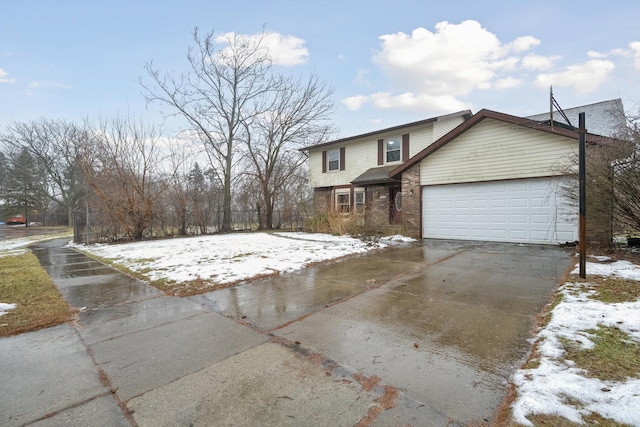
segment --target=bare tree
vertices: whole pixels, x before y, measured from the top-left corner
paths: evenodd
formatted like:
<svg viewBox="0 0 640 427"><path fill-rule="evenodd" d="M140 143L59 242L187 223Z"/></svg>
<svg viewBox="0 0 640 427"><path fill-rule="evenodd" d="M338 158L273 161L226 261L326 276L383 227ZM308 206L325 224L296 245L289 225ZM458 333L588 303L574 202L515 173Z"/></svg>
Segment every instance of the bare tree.
<svg viewBox="0 0 640 427"><path fill-rule="evenodd" d="M298 148L319 143L326 139L332 129L329 121L334 105L331 97L334 92L314 75L306 80L291 77L284 79L278 90L265 94L269 99L263 103L270 106L269 110L248 120L243 121L245 128L245 147L252 167L246 173L258 181L261 199L259 207L260 213L260 227L270 229L274 227L274 209L285 188L288 181L292 179L306 160L305 155Z"/></svg>
<svg viewBox="0 0 640 427"><path fill-rule="evenodd" d="M189 48L187 58L190 68L189 72L178 75L168 72L162 73L154 67L152 62L146 65L147 72L152 81L151 85L141 82L148 103L157 102L169 106L171 111L168 115L178 115L185 119L191 130L203 144L209 159L209 163L224 191L222 231L231 231L231 190L237 158L237 144L242 122L261 112L257 101L266 93L273 90L276 82L271 76L272 63L262 37L253 38L233 33L224 37L228 47L217 51L215 47L216 40L213 33L208 33L202 39L197 28L192 32L195 45Z"/></svg>
<svg viewBox="0 0 640 427"><path fill-rule="evenodd" d="M4 145L19 151L24 147L33 156L45 170L48 186L47 196L55 203L65 208L67 215L68 225L73 223L73 211L77 208L85 190L82 174L78 165L78 156L87 139L87 133L82 127L70 122L44 119L45 118L25 123L12 123L0 137Z"/></svg>
<svg viewBox="0 0 640 427"><path fill-rule="evenodd" d="M163 166L167 155L155 130L132 118L117 117L110 120L103 120L98 123L92 134L92 142L84 153L81 164L91 190L93 207L117 229L122 230L129 240L140 240L151 225L160 200L169 185L173 171L163 172ZM120 237L113 234L112 238Z"/></svg>
<svg viewBox="0 0 640 427"><path fill-rule="evenodd" d="M620 226L636 233L640 233L640 110L633 116L627 116L627 126L617 133L616 140L607 150L614 159L611 163L612 167L610 172L614 212L615 218Z"/></svg>
<svg viewBox="0 0 640 427"><path fill-rule="evenodd" d="M613 136L595 144L588 144L586 154L587 214L587 226L603 236L601 241L611 243L615 234L619 232L640 233L640 132L639 128L640 114L626 117L626 126L617 131ZM562 187L563 193L577 209L579 198L574 180ZM576 154L571 162L562 169L565 175L577 178L577 169L578 159Z"/></svg>

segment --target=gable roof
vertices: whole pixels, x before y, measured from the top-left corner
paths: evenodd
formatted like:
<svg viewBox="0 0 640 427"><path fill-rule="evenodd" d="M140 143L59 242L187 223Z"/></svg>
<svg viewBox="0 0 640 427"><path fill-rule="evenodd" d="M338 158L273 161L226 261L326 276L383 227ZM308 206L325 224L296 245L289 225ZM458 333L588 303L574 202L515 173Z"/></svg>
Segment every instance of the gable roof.
<svg viewBox="0 0 640 427"><path fill-rule="evenodd" d="M434 117L422 120L374 131L349 137L347 137L323 143L305 147L298 149L301 151L323 147L339 143L346 143L357 139L364 138L388 132L405 129L406 128L449 119L449 118L462 117L466 120L472 116L471 110L463 110L453 113Z"/></svg>
<svg viewBox="0 0 640 427"><path fill-rule="evenodd" d="M584 112L587 131L592 134L611 137L620 131L620 129L626 125L625 113L621 99L615 99L562 110L569 120L571 125L578 128L578 117L579 113ZM550 112L527 116L528 119L546 122L550 122ZM555 123L570 125L559 112L553 113L553 119Z"/></svg>
<svg viewBox="0 0 640 427"><path fill-rule="evenodd" d="M483 109L439 139L390 172L389 177L393 178L418 163L474 126L486 119L492 119L518 126L575 139L579 139L579 133L566 127L560 126L552 126L548 123L533 120L526 118L510 115L489 110ZM588 133L586 140L589 143L603 143L609 140L609 138Z"/></svg>

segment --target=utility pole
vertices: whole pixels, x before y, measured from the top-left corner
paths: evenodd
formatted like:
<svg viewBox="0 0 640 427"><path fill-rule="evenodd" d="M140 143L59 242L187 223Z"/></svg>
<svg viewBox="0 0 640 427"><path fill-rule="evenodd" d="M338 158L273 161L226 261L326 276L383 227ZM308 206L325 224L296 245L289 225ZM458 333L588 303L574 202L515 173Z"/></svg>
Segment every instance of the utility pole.
<svg viewBox="0 0 640 427"><path fill-rule="evenodd" d="M580 255L579 270L579 277L585 279L586 277L586 138L585 113L579 113L579 251Z"/></svg>

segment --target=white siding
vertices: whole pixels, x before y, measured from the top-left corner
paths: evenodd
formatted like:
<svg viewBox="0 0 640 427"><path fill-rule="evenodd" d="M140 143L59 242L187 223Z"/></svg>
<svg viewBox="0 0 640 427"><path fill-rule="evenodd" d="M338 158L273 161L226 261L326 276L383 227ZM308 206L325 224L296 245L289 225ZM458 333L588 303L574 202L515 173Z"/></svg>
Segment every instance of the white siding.
<svg viewBox="0 0 640 427"><path fill-rule="evenodd" d="M455 117L445 120L435 122L434 127L433 134L434 141L439 139L447 133L459 125L464 122L464 118L460 116L461 117Z"/></svg>
<svg viewBox="0 0 640 427"><path fill-rule="evenodd" d="M445 133L454 128L463 121L463 117L455 117L389 132L384 132L366 137L352 140L342 143L338 143L310 150L309 157L309 174L311 187L324 187L346 185L367 170L378 166L377 143L378 139L382 139L397 136L408 133L410 134L409 152L410 158L431 144L436 140L434 129L437 128L439 133ZM322 152L345 146L345 170L322 173ZM401 161L394 164L400 165Z"/></svg>
<svg viewBox="0 0 640 427"><path fill-rule="evenodd" d="M491 119L485 119L423 160L421 164L421 184L426 185L499 180L559 175L571 157L577 152L578 142L572 139L514 125Z"/></svg>

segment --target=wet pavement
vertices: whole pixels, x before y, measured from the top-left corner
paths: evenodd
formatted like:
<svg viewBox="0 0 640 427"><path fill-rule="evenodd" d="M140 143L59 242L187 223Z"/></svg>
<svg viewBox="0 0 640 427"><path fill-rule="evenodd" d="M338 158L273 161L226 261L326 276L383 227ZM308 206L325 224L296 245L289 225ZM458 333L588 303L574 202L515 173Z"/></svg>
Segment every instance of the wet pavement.
<svg viewBox="0 0 640 427"><path fill-rule="evenodd" d="M570 253L556 247L441 241L426 241L316 266L309 269L188 298L167 297L155 289L62 246L66 239L31 246L33 251L71 305L82 309L76 323L0 340L3 363L0 370L0 425L77 425L354 425L360 421L377 426L397 425L437 426L491 421L504 396L509 375L526 354L533 318L543 307L570 261ZM394 389L395 407L388 408L380 397ZM361 379L369 377L372 387Z"/></svg>

